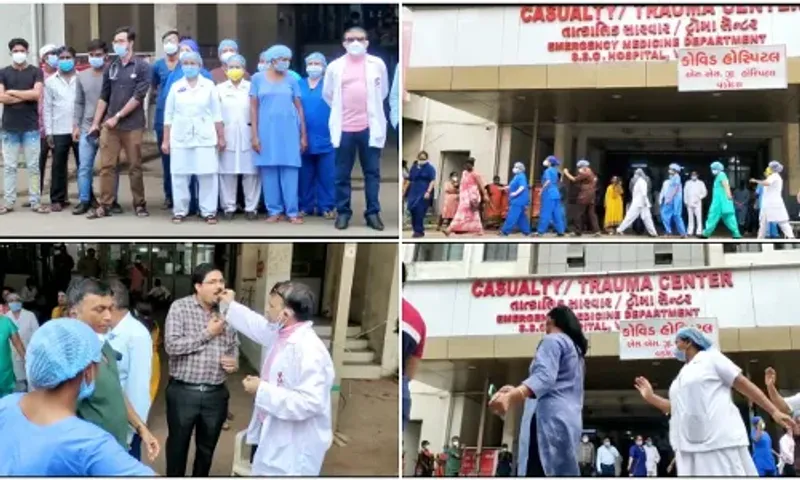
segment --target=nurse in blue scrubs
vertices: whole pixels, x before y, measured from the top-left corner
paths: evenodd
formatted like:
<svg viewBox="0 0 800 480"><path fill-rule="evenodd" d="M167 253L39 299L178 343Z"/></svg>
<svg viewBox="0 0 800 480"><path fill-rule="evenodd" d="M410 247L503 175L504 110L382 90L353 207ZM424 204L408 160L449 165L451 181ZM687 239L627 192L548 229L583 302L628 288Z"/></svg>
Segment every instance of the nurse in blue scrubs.
<svg viewBox="0 0 800 480"><path fill-rule="evenodd" d="M559 161L555 156L549 156L544 160L543 165L546 169L542 177L541 202L537 234L542 235L546 233L552 225L559 236L564 235L566 224L564 209L561 200L561 193L559 189L559 173L558 169Z"/></svg>
<svg viewBox="0 0 800 480"><path fill-rule="evenodd" d="M324 74L327 63L323 54L315 51L305 58L307 77L300 80L301 100L305 117L306 130L308 139L308 147L302 156L299 186L299 205L302 215L320 215L328 219L335 219L334 191L335 181L335 150L331 141L329 127L330 107L322 97Z"/></svg>
<svg viewBox="0 0 800 480"><path fill-rule="evenodd" d="M407 190L407 206L411 219L413 234L413 238L420 238L424 236L424 222L425 216L431 204L432 196L436 178L436 170L428 161L428 153L422 150L418 155L417 160L410 169L409 174L409 182Z"/></svg>
<svg viewBox="0 0 800 480"><path fill-rule="evenodd" d="M502 236L508 236L516 227L523 235L528 236L531 232L530 221L526 211L527 208L530 204L530 190L523 163L517 162L512 169L514 176L507 188L509 196L509 210L504 224L500 232Z"/></svg>
<svg viewBox="0 0 800 480"><path fill-rule="evenodd" d="M669 175L668 184L664 184L668 192L662 194L661 212L662 222L667 236L671 236L673 232L672 226L675 225L678 235L685 238L687 234L682 216L683 204L683 187L680 175L682 167L674 163L669 166Z"/></svg>

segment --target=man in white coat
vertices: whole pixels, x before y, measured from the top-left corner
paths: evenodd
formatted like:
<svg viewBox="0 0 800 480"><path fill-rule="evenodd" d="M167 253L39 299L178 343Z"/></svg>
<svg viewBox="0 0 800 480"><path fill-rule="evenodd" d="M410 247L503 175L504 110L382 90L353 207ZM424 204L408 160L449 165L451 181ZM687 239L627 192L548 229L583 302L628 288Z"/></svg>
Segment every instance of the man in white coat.
<svg viewBox="0 0 800 480"><path fill-rule="evenodd" d="M26 348L36 330L39 328L39 324L34 313L24 308L21 298L15 291L8 294L5 298L9 308L8 316L14 323L17 327L19 336L23 344ZM28 392L28 386L24 358L18 353L16 349L12 349L12 355L14 374L16 379L15 392Z"/></svg>
<svg viewBox="0 0 800 480"><path fill-rule="evenodd" d="M657 237L657 232L654 225L651 212L651 204L648 195L647 179L642 169L637 169L634 174L634 185L632 195L632 200L622 224L617 229L617 234L623 234L634 223L637 218L641 218L649 235L653 237Z"/></svg>
<svg viewBox="0 0 800 480"><path fill-rule="evenodd" d="M323 460L332 442L331 390L335 377L332 359L325 345L314 331L310 321L315 303L313 293L306 285L292 282L282 282L275 285L269 295L267 318L234 301L235 293L230 290L223 291L220 298L220 310L229 325L242 334L264 347L266 355L260 377L249 376L243 380L244 389L255 396L254 412L247 431L247 444L257 444L252 460L252 476L319 476Z"/></svg>
<svg viewBox="0 0 800 480"><path fill-rule="evenodd" d="M698 178L698 172L692 170L690 179L686 183L684 187L684 201L688 215L688 232L690 235L694 233L698 236L702 236L703 228L702 202L708 195L706 184Z"/></svg>

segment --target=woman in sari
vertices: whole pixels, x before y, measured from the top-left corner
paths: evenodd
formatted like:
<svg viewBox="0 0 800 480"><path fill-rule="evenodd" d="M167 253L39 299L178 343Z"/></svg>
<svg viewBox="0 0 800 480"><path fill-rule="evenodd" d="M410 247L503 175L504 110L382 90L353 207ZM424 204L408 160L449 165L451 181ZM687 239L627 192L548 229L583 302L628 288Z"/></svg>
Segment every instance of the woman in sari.
<svg viewBox="0 0 800 480"><path fill-rule="evenodd" d="M444 194L442 197L442 201L441 212L438 225L438 230L441 230L445 223L449 226L456 214L459 201L459 185L457 172L451 172L449 179L446 183L444 189Z"/></svg>
<svg viewBox="0 0 800 480"><path fill-rule="evenodd" d="M487 229L498 229L503 223L508 214L509 206L509 197L507 188L502 184L499 176L494 176L492 184L485 187L486 197L484 212L484 219Z"/></svg>
<svg viewBox="0 0 800 480"><path fill-rule="evenodd" d="M459 201L456 213L453 219L445 232L448 236L453 233L462 234L460 233L483 235L483 228L480 215L481 201L485 199L485 193L482 181L478 174L474 170L475 159L471 158L465 163L465 165L460 184L459 197Z"/></svg>
<svg viewBox="0 0 800 480"><path fill-rule="evenodd" d="M623 195L624 193L620 178L614 175L606 191L604 205L605 210L604 223L604 229L609 233L614 233L615 228L621 224L623 219Z"/></svg>

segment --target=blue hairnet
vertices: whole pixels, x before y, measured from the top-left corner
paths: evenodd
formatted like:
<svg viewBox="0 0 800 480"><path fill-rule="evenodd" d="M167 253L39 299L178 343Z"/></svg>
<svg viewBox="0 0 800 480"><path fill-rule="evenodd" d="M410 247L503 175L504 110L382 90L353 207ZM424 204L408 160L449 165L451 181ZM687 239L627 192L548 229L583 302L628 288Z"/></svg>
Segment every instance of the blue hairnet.
<svg viewBox="0 0 800 480"><path fill-rule="evenodd" d="M237 53L239 50L238 45L235 40L229 39L225 39L220 42L220 43L218 47L218 55L220 55L221 54L223 49L228 48L233 48Z"/></svg>
<svg viewBox="0 0 800 480"><path fill-rule="evenodd" d="M268 62L271 62L276 59L281 58L292 58L292 52L287 46L283 45L273 45L261 54L261 59L262 58Z"/></svg>
<svg viewBox="0 0 800 480"><path fill-rule="evenodd" d="M645 175L644 171L640 168L637 168L634 173L634 176L637 177L644 177Z"/></svg>
<svg viewBox="0 0 800 480"><path fill-rule="evenodd" d="M694 344L701 350L708 350L712 345L711 340L696 328L692 327L684 327L677 333L676 338L686 341L690 341Z"/></svg>
<svg viewBox="0 0 800 480"><path fill-rule="evenodd" d="M759 424L762 420L763 419L759 416L754 416L751 421L752 425L754 426Z"/></svg>
<svg viewBox="0 0 800 480"><path fill-rule="evenodd" d="M675 163L673 163L669 165L669 170L672 170L676 172L680 172L682 169L683 168L679 165Z"/></svg>
<svg viewBox="0 0 800 480"><path fill-rule="evenodd" d="M581 159L576 163L577 168L582 168L589 167L590 165L590 164L587 160L583 159Z"/></svg>
<svg viewBox="0 0 800 480"><path fill-rule="evenodd" d="M524 172L525 171L525 167L523 163L521 162L516 162L513 167L519 170Z"/></svg>
<svg viewBox="0 0 800 480"><path fill-rule="evenodd" d="M772 171L776 173L780 173L782 172L784 167L783 166L780 162L776 161L772 160L774 161L769 162L768 166Z"/></svg>
<svg viewBox="0 0 800 480"><path fill-rule="evenodd" d="M179 44L179 48L183 46L189 47L193 52L198 52L199 54L199 47L197 43L197 42L192 39L183 39L185 40L181 40Z"/></svg>
<svg viewBox="0 0 800 480"><path fill-rule="evenodd" d="M238 54L234 54L227 60L227 64L228 66L232 63L236 63L237 62L241 65L242 69L246 67L246 60L242 55Z"/></svg>
<svg viewBox="0 0 800 480"><path fill-rule="evenodd" d="M556 166L560 164L560 162L557 157L556 157L552 155L550 156L548 156L545 160L549 162L551 166Z"/></svg>
<svg viewBox="0 0 800 480"><path fill-rule="evenodd" d="M310 54L304 59L306 64L311 61L319 61L322 63L323 67L327 67L327 62L325 57L322 53L318 52L314 52Z"/></svg>
<svg viewBox="0 0 800 480"><path fill-rule="evenodd" d="M64 318L50 320L40 327L33 335L27 347L25 365L28 382L33 389L52 389L75 377L92 363L99 363L101 359L101 344L96 333L85 323L75 319Z"/></svg>
<svg viewBox="0 0 800 480"><path fill-rule="evenodd" d="M714 171L722 171L724 170L724 166L718 161L716 161L711 164L711 170Z"/></svg>
<svg viewBox="0 0 800 480"><path fill-rule="evenodd" d="M198 52L192 51L194 52L186 52L180 56L181 63L192 60L198 63L201 68L203 65L203 60L201 56Z"/></svg>

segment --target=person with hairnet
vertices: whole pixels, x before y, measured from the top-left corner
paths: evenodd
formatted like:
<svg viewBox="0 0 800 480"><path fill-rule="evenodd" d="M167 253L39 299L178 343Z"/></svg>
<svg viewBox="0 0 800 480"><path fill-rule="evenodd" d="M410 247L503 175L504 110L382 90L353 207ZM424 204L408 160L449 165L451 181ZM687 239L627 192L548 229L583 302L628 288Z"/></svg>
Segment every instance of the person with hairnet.
<svg viewBox="0 0 800 480"><path fill-rule="evenodd" d="M571 181L578 190L577 195L576 202L570 206L569 219L574 234L580 236L586 227L587 221L591 232L596 235L600 235L600 229L595 207L597 188L597 177L591 169L590 164L587 160L582 159L577 162L578 175L572 176L566 167L563 171L564 176Z"/></svg>
<svg viewBox="0 0 800 480"><path fill-rule="evenodd" d="M763 204L764 185L757 185L755 191L756 201L755 208L757 216L760 222L760 214ZM766 238L774 239L775 238L779 238L779 234L778 225L773 222L768 223ZM767 167L764 174L765 179L769 177L772 173L771 169Z"/></svg>
<svg viewBox="0 0 800 480"><path fill-rule="evenodd" d="M0 476L72 476L76 477L97 476L155 476L153 470L133 458L111 435L95 425L79 418L76 414L76 404L93 395L99 366L102 361L101 343L93 330L80 320L63 318L46 323L31 337L26 364L27 375L32 388L30 393L16 393L0 400L0 449Z"/></svg>
<svg viewBox="0 0 800 480"><path fill-rule="evenodd" d="M268 223L277 223L286 217L291 224L303 224L299 208L298 190L300 169L302 165L301 154L307 150L308 140L299 82L288 73L293 53L286 45L274 45L262 53L260 57L269 68L253 77L250 94L251 100L251 127L252 147L255 152L254 163L258 169L261 180L264 199L268 213Z"/></svg>
<svg viewBox="0 0 800 480"><path fill-rule="evenodd" d="M731 231L734 239L740 239L741 235L738 227L730 184L727 176L724 171L724 167L721 162L716 161L711 164L711 170L714 177L714 183L712 191L712 201L709 210L703 237L708 238L714 233L718 224L721 220L727 228Z"/></svg>
<svg viewBox="0 0 800 480"><path fill-rule="evenodd" d="M748 449L750 444L747 430L738 407L733 401L732 390L736 391L768 413L778 424L787 427L796 427L793 418L775 406L765 394L743 374L741 369L718 349L713 346L711 340L696 327L688 327L678 330L672 352L675 359L684 364L669 389L668 399L656 394L650 382L642 376L636 378L634 385L645 401L670 417L669 441L675 452L677 470L681 476L757 476L758 472Z"/></svg>
<svg viewBox="0 0 800 480"><path fill-rule="evenodd" d="M632 199L627 212L621 224L616 230L617 234L623 234L626 230L632 226L637 219L641 219L649 235L653 237L658 236L653 222L648 191L648 183L643 169L637 168L634 173L633 180Z"/></svg>
<svg viewBox="0 0 800 480"><path fill-rule="evenodd" d="M691 235L701 236L703 227L702 201L706 198L708 193L705 183L699 179L698 171L692 171L689 179L684 186L684 201L688 215L688 234Z"/></svg>
<svg viewBox="0 0 800 480"><path fill-rule="evenodd" d="M758 239L766 238L769 223L776 223L785 237L791 239L795 238L791 225L790 225L788 212L783 197L783 181L780 174L783 170L783 165L779 162L773 160L768 164L771 174L764 180L751 179L749 182L762 186L763 190L759 220Z"/></svg>
<svg viewBox="0 0 800 480"><path fill-rule="evenodd" d="M545 169L542 176L541 199L541 204L537 232L538 235L546 234L552 225L558 235L563 236L565 230L566 224L562 202L561 194L559 190L559 172L558 167L560 162L557 157L550 155L542 162Z"/></svg>
<svg viewBox="0 0 800 480"><path fill-rule="evenodd" d="M673 163L669 165L669 176L665 183L661 193L661 219L667 236L673 236L673 224L679 237L686 237L686 231L682 216L683 206L683 187L680 175L682 168L680 165Z"/></svg>
<svg viewBox="0 0 800 480"><path fill-rule="evenodd" d="M8 308L8 313L4 314L0 313L0 398L18 391L17 378L15 371L18 367L18 358L24 367L26 352L25 343L20 334L20 329L16 323L10 318L14 311L10 311L6 298L16 294L12 292L0 299L0 306L4 312Z"/></svg>
<svg viewBox="0 0 800 480"><path fill-rule="evenodd" d="M331 109L322 96L324 88L324 73L327 63L325 56L318 51L307 56L305 60L307 77L300 81L301 96L308 140L308 149L303 153L299 184L299 207L303 215L319 215L330 220L335 219L335 202L334 195L335 183L336 153L331 140L329 124Z"/></svg>
<svg viewBox="0 0 800 480"><path fill-rule="evenodd" d="M228 57L224 73L228 80L217 84L216 88L221 104L222 117L226 146L220 157L219 170L219 191L220 206L226 220L233 220L237 207L238 176L241 176L241 190L243 195L246 219L257 220L257 210L261 193L261 184L257 169L254 164L253 157L250 121L250 93L251 83L246 77L246 61L241 55L235 54Z"/></svg>
<svg viewBox="0 0 800 480"><path fill-rule="evenodd" d="M514 176L509 185L504 188L508 191L509 199L509 210L504 223L500 231L501 236L509 236L516 227L525 237L531 234L530 220L527 209L530 205L530 188L526 174L524 165L520 162L516 162L512 169Z"/></svg>
<svg viewBox="0 0 800 480"><path fill-rule="evenodd" d="M190 183L192 175L197 178L199 206L200 212L207 224L216 224L219 198L219 153L226 151L226 143L220 98L213 81L199 75L204 62L198 52L189 52L181 55L181 69L184 76L173 84L170 90L165 108L164 125L164 140L161 147L162 151L171 155L171 170L173 190L173 223L181 223L189 213L191 196Z"/></svg>
<svg viewBox="0 0 800 480"><path fill-rule="evenodd" d="M169 30L163 34L161 38L165 56L155 62L152 69L151 88L151 95L155 96L156 102L154 123L157 145L161 145L163 141L163 123L164 109L168 92L167 82L171 73L178 67L180 35L177 30ZM161 156L163 172L164 209L172 209L172 199L171 178L169 172L169 164L170 156L162 153Z"/></svg>
<svg viewBox="0 0 800 480"><path fill-rule="evenodd" d="M227 82L229 78L226 73L228 61L236 55L240 54L238 43L232 39L223 39L218 46L218 58L221 64L210 72L213 82L218 85ZM250 76L245 69L243 78L249 82Z"/></svg>
<svg viewBox="0 0 800 480"><path fill-rule="evenodd" d="M752 442L752 457L759 477L773 477L777 476L776 462L773 456L773 442L771 436L766 430L766 425L762 417L756 415L751 418L751 425L750 438Z"/></svg>
<svg viewBox="0 0 800 480"><path fill-rule="evenodd" d="M9 308L7 316L14 324L17 328L18 333L23 345L27 348L32 336L39 327L39 323L35 314L31 311L24 308L22 300L19 294L15 292L10 292L4 299ZM25 371L25 358L23 353L22 355L17 347L12 351L13 357L14 369L14 375L16 380L15 391L20 392L24 392L28 390L27 378Z"/></svg>

